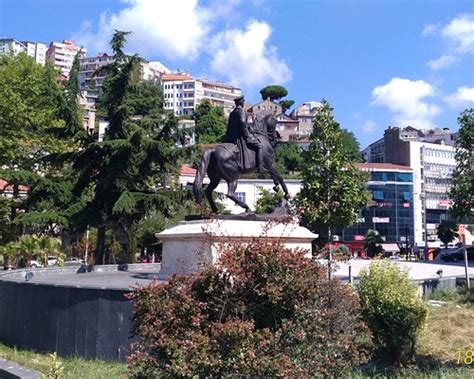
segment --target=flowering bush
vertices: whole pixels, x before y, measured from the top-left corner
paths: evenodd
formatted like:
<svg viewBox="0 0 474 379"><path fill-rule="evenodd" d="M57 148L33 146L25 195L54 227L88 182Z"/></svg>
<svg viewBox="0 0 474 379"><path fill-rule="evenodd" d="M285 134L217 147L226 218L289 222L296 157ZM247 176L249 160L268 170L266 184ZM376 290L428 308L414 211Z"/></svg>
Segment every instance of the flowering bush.
<svg viewBox="0 0 474 379"><path fill-rule="evenodd" d="M406 362L413 356L417 337L422 329L427 317L427 307L417 295L417 287L408 279L408 273L394 263L382 261L378 262L372 262L368 269L362 270L360 274L359 293L363 306L364 318L372 332L375 346L383 358L387 359L399 364Z"/></svg>
<svg viewBox="0 0 474 379"><path fill-rule="evenodd" d="M231 375L268 376L336 376L366 360L369 337L367 329L361 320L358 299L352 288L335 279L329 281L325 269L316 262L304 257L302 251L288 250L279 244L260 239L245 245L228 245L222 248L221 263L193 276L172 278L168 284L155 284L137 289L131 296L134 304L134 330L140 341L132 345L128 363L131 377L188 376L217 377Z"/></svg>

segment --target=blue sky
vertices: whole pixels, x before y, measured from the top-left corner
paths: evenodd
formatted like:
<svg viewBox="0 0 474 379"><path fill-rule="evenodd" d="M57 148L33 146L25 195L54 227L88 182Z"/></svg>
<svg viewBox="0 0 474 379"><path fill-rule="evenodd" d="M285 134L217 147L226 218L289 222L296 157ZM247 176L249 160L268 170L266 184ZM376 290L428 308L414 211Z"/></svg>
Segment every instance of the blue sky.
<svg viewBox="0 0 474 379"><path fill-rule="evenodd" d="M333 105L336 118L342 126L354 132L363 147L380 137L387 125L425 128L433 126L457 128L457 116L462 109L474 106L474 2L458 0L365 1L235 0L129 0L125 1L97 0L0 0L0 36L48 43L70 38L86 47L89 55L107 50L107 44L114 29L130 30L134 32L128 46L130 52L138 52L147 60L158 60L171 69L189 70L193 76L225 81L241 87L250 103L259 101L259 89L268 84L282 84L289 90L288 98L298 103L325 98Z"/></svg>

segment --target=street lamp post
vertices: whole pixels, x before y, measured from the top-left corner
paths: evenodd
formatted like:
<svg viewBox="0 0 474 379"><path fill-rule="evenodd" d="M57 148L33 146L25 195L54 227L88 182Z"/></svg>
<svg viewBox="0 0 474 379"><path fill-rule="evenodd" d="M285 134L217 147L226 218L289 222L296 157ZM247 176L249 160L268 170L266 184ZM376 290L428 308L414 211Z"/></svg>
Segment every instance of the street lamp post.
<svg viewBox="0 0 474 379"><path fill-rule="evenodd" d="M381 208L383 206L381 205L377 205L377 206L373 208L373 218L372 216L373 229L376 230L376 223L375 219L376 215L376 210Z"/></svg>

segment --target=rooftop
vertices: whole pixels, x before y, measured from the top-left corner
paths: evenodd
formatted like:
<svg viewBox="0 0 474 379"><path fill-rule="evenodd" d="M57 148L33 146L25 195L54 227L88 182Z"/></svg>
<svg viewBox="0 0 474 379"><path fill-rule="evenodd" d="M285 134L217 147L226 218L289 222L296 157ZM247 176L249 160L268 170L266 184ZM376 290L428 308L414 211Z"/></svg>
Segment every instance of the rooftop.
<svg viewBox="0 0 474 379"><path fill-rule="evenodd" d="M409 166L399 165L388 163L355 163L354 166L360 170L365 171L407 171L411 172L412 170Z"/></svg>

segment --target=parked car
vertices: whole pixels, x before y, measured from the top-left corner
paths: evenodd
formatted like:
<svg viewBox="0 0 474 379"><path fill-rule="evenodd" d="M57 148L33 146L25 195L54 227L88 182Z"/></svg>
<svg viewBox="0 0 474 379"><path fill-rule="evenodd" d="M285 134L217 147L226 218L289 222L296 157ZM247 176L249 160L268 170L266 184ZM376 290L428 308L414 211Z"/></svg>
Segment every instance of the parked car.
<svg viewBox="0 0 474 379"><path fill-rule="evenodd" d="M463 261L464 259L464 251L463 247L457 247L459 248L451 249L442 249L439 256L442 261L448 262L452 262ZM474 260L474 246L467 246L466 248L467 252L468 260Z"/></svg>
<svg viewBox="0 0 474 379"><path fill-rule="evenodd" d="M29 264L29 267L34 268L39 268L44 267L42 262L38 260L31 260ZM52 256L48 256L48 267L54 266L57 265L57 257Z"/></svg>
<svg viewBox="0 0 474 379"><path fill-rule="evenodd" d="M64 266L79 266L85 263L84 262L82 259L75 257L69 257L71 258L66 258L64 262Z"/></svg>

